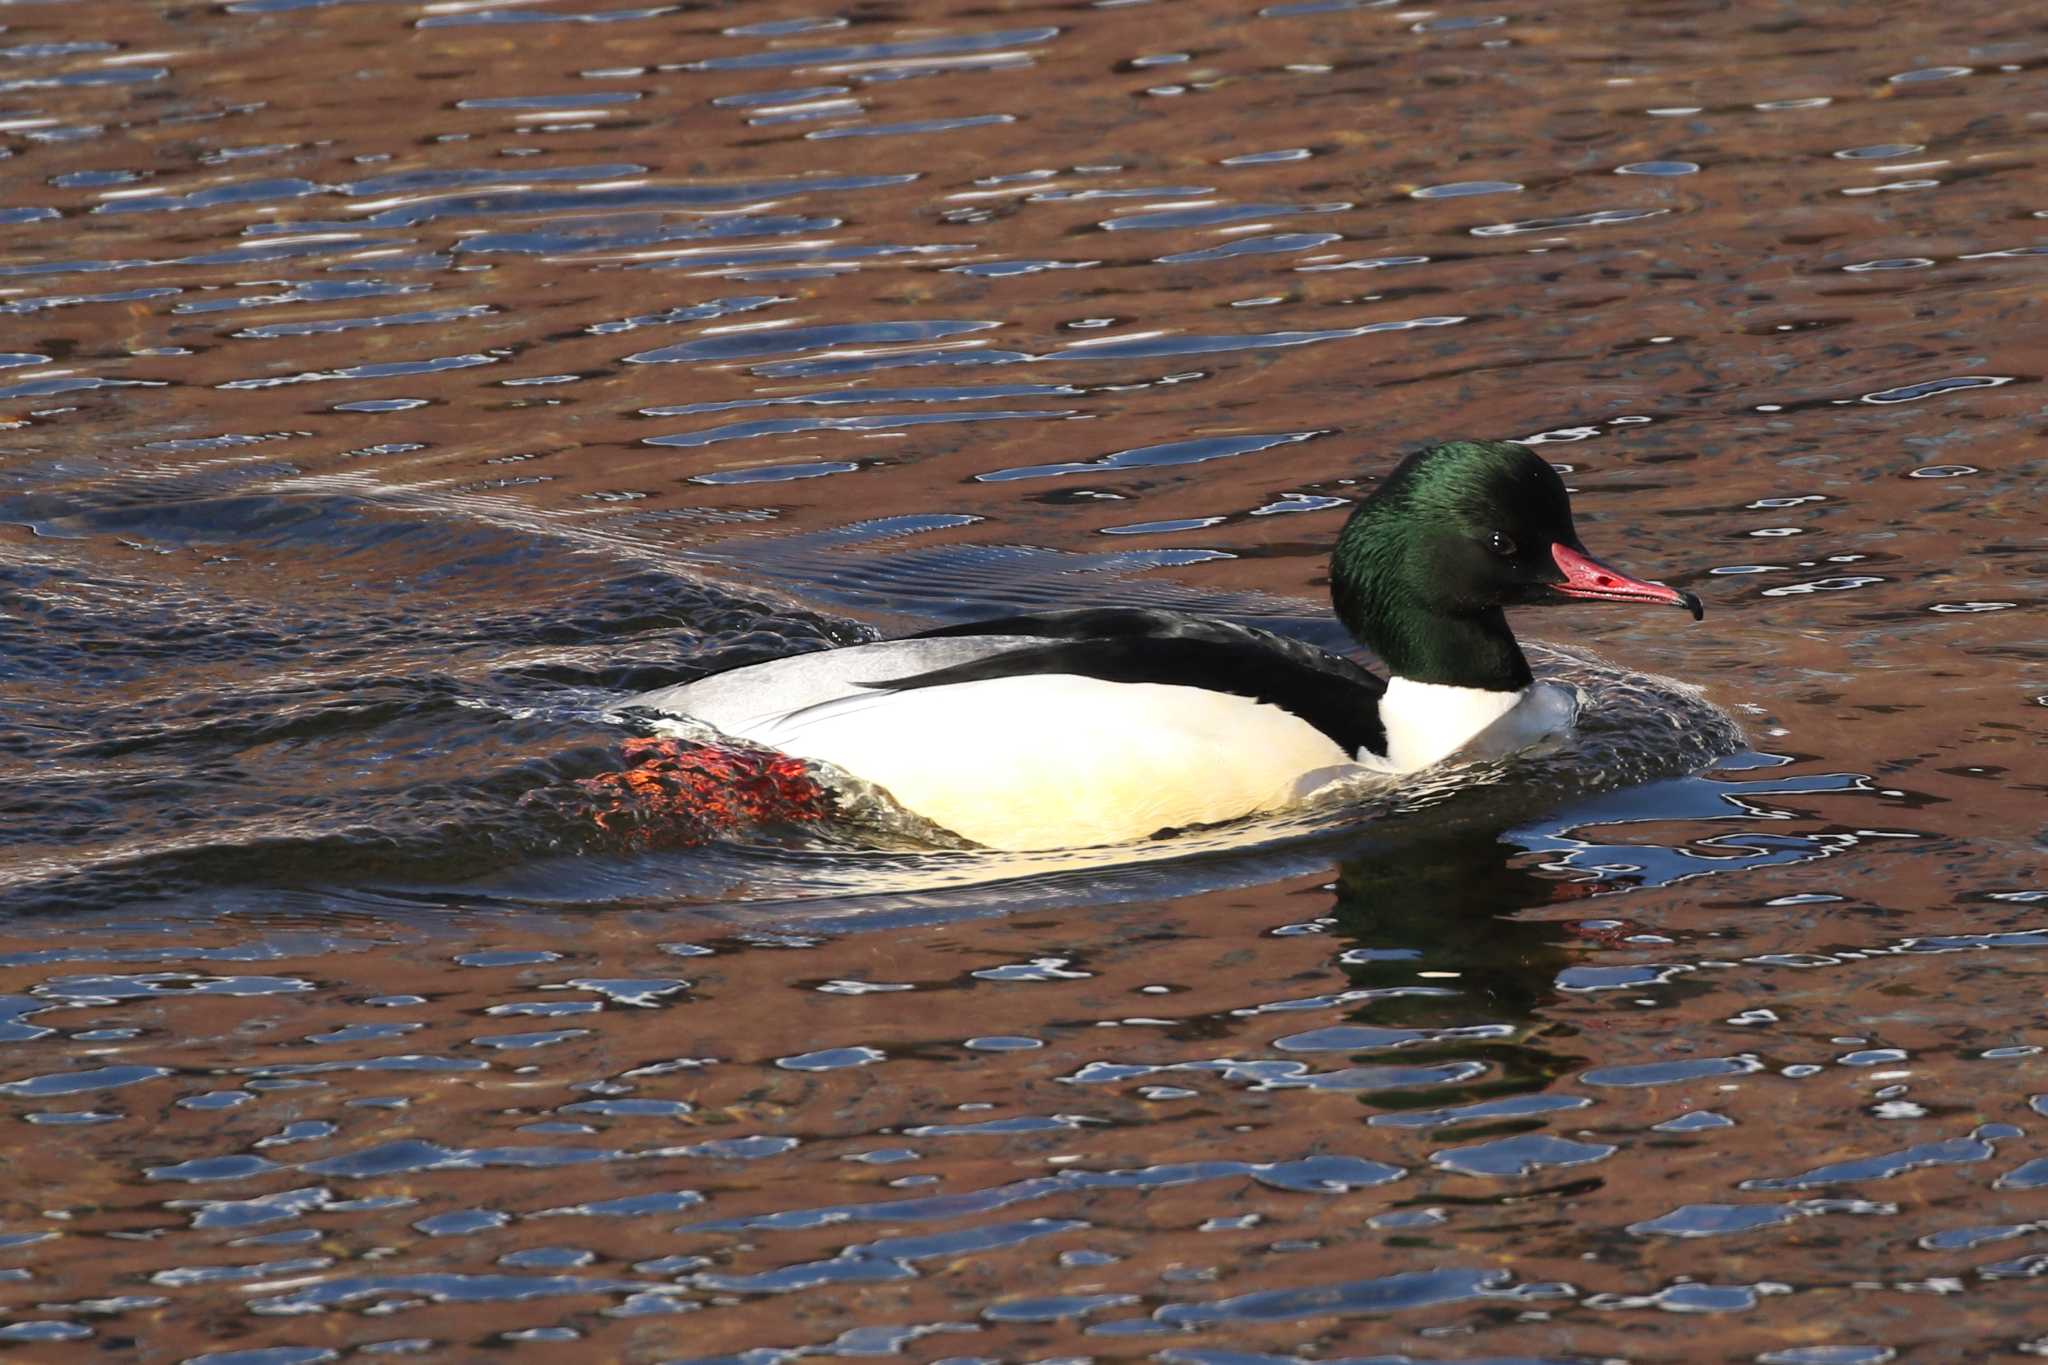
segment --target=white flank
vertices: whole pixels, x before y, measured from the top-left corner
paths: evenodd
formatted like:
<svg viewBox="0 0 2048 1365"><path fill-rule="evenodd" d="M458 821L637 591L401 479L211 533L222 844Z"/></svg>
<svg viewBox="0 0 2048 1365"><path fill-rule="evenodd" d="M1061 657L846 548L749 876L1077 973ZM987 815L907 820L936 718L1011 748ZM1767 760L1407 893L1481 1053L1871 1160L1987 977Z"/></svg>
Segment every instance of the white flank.
<svg viewBox="0 0 2048 1365"><path fill-rule="evenodd" d="M982 845L1007 851L1123 843L1174 826L1224 821L1289 805L1351 764L1338 744L1289 712L1230 694L1168 684L1124 684L1071 675L1032 675L851 696L729 729L727 733L803 758L825 761L883 787L902 805Z"/></svg>
<svg viewBox="0 0 2048 1365"><path fill-rule="evenodd" d="M1530 690L1499 691L1417 682L1398 676L1391 679L1380 702L1379 715L1387 734L1387 753L1383 758L1363 752L1360 761L1386 771L1404 773L1426 768L1448 757L1520 705Z"/></svg>

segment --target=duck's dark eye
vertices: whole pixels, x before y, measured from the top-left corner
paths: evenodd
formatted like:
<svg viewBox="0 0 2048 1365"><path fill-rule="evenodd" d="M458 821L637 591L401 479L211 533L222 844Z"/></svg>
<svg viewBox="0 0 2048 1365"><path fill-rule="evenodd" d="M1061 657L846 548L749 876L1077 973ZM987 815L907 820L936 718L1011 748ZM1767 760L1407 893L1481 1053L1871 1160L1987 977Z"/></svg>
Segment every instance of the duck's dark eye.
<svg viewBox="0 0 2048 1365"><path fill-rule="evenodd" d="M1486 544L1488 549L1495 554L1505 558L1512 557L1517 553L1517 546L1514 540L1503 532L1495 531L1489 534Z"/></svg>

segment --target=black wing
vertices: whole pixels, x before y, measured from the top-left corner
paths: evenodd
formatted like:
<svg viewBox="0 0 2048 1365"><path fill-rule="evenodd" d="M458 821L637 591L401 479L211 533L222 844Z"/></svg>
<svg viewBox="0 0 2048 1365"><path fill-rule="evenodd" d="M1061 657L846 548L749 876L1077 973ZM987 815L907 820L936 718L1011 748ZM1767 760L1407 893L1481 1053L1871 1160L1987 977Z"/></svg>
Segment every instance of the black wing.
<svg viewBox="0 0 2048 1365"><path fill-rule="evenodd" d="M1274 705L1295 714L1352 754L1363 748L1384 754L1387 743L1377 704L1386 686L1380 678L1354 662L1289 637L1229 622L1154 609L1106 608L1028 614L931 630L910 638L1005 635L1031 637L1033 642L967 663L869 685L880 689L899 690L1033 674L1071 674L1122 683L1158 683L1216 690Z"/></svg>

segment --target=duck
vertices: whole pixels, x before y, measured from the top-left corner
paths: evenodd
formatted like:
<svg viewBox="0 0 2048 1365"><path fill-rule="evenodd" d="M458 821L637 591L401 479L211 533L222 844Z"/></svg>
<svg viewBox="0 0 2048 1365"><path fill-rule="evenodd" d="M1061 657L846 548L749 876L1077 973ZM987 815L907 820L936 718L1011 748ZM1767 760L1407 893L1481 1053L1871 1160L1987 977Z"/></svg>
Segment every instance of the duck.
<svg viewBox="0 0 2048 1365"><path fill-rule="evenodd" d="M1557 471L1527 445L1509 441L1448 441L1410 453L1351 512L1333 544L1329 580L1336 619L1385 666L1384 678L1352 659L1285 635L1224 619L1154 608L1092 607L1019 614L749 663L628 700L679 735L707 725L724 739L832 767L883 788L899 805L978 846L1021 851L1121 844L1283 809L1361 772L1398 780L1467 753L1507 754L1568 734L1578 715L1577 690L1536 681L1504 613L1509 608L1592 601L1666 604L1704 616L1696 595L1624 573L1591 556L1575 531L1568 492Z"/></svg>

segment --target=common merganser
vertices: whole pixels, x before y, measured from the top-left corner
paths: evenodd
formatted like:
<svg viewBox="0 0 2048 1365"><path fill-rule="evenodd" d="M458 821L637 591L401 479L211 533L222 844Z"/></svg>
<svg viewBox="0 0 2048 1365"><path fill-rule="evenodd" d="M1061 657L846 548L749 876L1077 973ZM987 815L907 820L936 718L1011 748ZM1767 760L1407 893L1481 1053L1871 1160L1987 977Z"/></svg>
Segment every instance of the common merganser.
<svg viewBox="0 0 2048 1365"><path fill-rule="evenodd" d="M1351 660L1269 631L1173 611L1121 608L1068 610L1007 617L751 664L635 697L626 704L707 724L727 737L831 765L882 787L902 806L977 844L1010 851L1110 844L1282 808L1349 774L1416 772L1466 749L1509 753L1570 729L1578 706L1572 689L1535 682L1502 608L1590 599L1673 604L1703 617L1695 595L1626 575L1589 556L1576 533L1561 477L1529 447L1511 442L1451 442L1409 455L1349 517L1331 554L1332 595L1337 617L1390 671L1386 682Z"/></svg>

